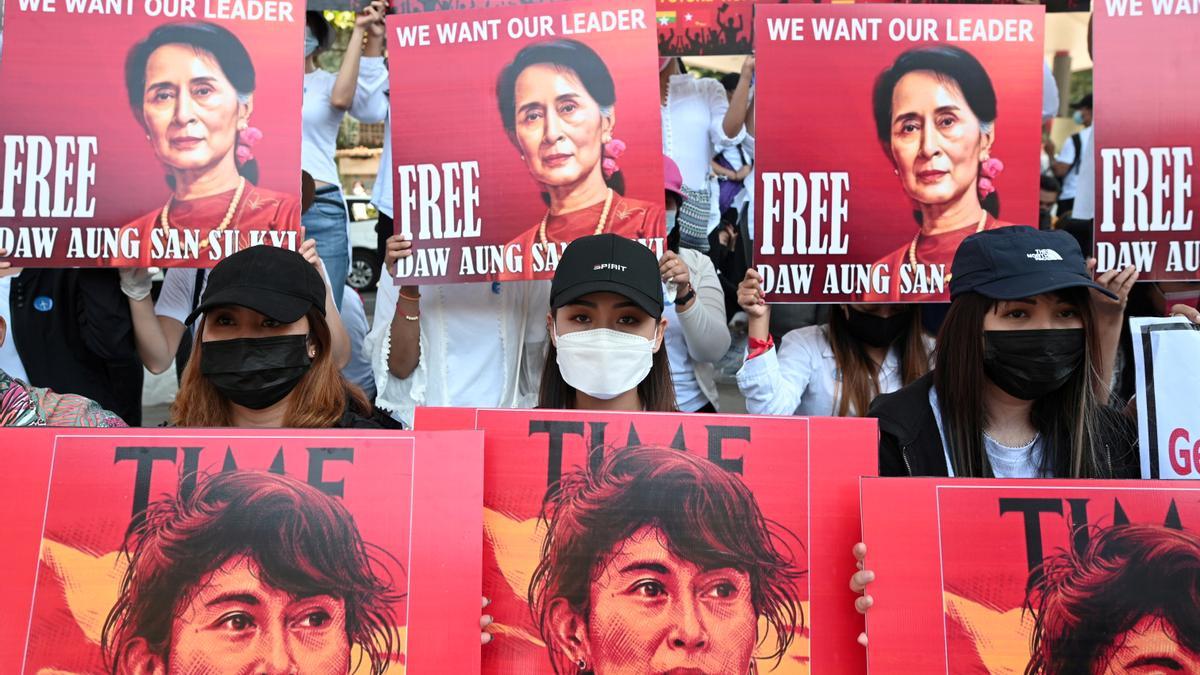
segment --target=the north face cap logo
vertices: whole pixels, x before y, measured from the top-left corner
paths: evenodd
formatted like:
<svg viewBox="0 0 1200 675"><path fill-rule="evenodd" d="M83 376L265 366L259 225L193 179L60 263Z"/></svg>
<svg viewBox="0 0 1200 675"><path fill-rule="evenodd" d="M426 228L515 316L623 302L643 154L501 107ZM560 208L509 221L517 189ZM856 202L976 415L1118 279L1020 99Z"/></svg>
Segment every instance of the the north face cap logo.
<svg viewBox="0 0 1200 675"><path fill-rule="evenodd" d="M1027 254L1027 258L1038 261L1046 262L1051 261L1063 261L1062 256L1057 251L1050 249L1038 249L1031 253Z"/></svg>
<svg viewBox="0 0 1200 675"><path fill-rule="evenodd" d="M605 270L606 269L623 272L627 270L627 266L613 263L602 263L594 266L593 269L595 271Z"/></svg>

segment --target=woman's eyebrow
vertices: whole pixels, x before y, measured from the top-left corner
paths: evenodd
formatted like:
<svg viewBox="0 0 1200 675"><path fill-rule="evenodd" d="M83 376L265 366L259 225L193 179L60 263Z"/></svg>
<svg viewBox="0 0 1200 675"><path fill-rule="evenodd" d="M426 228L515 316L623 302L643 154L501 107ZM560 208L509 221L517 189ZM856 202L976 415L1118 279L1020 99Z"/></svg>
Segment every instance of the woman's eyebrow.
<svg viewBox="0 0 1200 675"><path fill-rule="evenodd" d="M656 573L662 575L669 575L670 573L667 567L660 563L648 561L638 561L625 566L620 569L619 573L623 574L638 571L647 571Z"/></svg>

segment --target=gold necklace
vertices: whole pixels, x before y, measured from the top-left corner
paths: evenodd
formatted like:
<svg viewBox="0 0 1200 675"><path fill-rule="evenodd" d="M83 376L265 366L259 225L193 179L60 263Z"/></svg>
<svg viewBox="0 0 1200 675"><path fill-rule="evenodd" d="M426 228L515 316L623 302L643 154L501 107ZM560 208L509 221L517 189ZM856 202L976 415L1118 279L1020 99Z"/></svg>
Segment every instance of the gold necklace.
<svg viewBox="0 0 1200 675"><path fill-rule="evenodd" d="M241 200L246 182L245 178L241 176L233 198L221 223L214 231L219 232L223 231L231 224L234 215ZM170 233L169 216L169 209L174 197L168 200L161 213L160 218L160 224L164 232ZM200 242L200 248L203 249L209 245L209 240L206 238Z"/></svg>
<svg viewBox="0 0 1200 675"><path fill-rule="evenodd" d="M613 190L609 188L600 218L594 233L595 236L603 233L613 199ZM546 231L550 213L548 209L541 221L539 229L539 238L543 245L548 243Z"/></svg>
<svg viewBox="0 0 1200 675"><path fill-rule="evenodd" d="M919 231L914 237L909 248L909 260L911 267L915 268L918 264L917 255L916 256L918 242L921 232ZM976 229L975 233L983 232L986 222L988 212L984 209ZM951 280L952 274L946 274L943 280L947 283Z"/></svg>

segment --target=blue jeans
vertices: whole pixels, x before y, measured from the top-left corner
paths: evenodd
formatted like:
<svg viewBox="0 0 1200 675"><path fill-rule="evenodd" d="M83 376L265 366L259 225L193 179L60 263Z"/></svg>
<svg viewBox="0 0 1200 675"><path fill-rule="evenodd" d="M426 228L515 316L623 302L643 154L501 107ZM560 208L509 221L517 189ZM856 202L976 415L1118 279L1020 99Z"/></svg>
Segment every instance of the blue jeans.
<svg viewBox="0 0 1200 675"><path fill-rule="evenodd" d="M344 200L340 187L329 185L318 188L312 205L302 218L307 238L315 239L319 254L325 266L335 304L340 312L345 283L347 278L350 260L350 252L348 228L349 222Z"/></svg>

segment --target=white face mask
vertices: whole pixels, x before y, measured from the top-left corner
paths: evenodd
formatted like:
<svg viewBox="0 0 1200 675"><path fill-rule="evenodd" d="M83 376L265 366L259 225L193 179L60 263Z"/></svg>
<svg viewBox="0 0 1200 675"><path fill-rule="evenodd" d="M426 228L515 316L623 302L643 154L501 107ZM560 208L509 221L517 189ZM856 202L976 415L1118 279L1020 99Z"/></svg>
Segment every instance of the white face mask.
<svg viewBox="0 0 1200 675"><path fill-rule="evenodd" d="M604 328L587 330L558 335L555 327L557 363L564 381L577 390L597 399L610 400L636 388L645 378L652 368L654 349L657 339L650 340L640 336Z"/></svg>
<svg viewBox="0 0 1200 675"><path fill-rule="evenodd" d="M669 236L673 232L677 224L677 217L678 213L677 210L672 209L666 211L666 231Z"/></svg>

